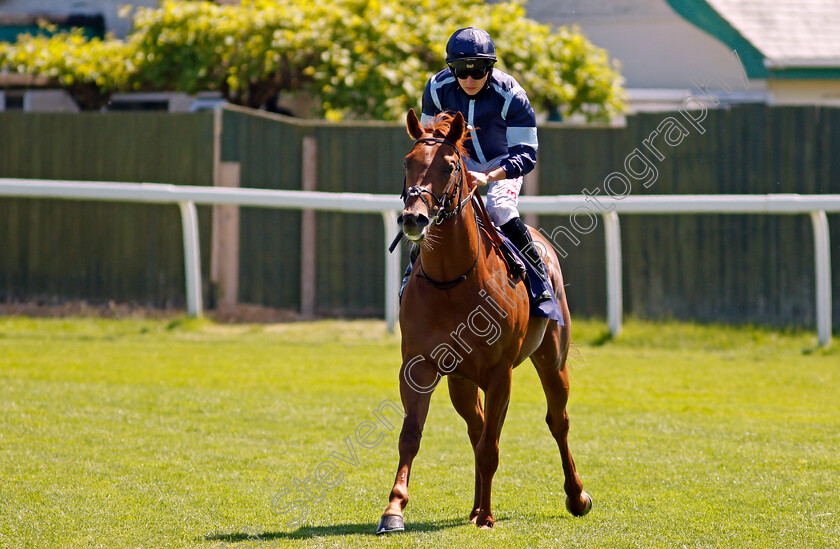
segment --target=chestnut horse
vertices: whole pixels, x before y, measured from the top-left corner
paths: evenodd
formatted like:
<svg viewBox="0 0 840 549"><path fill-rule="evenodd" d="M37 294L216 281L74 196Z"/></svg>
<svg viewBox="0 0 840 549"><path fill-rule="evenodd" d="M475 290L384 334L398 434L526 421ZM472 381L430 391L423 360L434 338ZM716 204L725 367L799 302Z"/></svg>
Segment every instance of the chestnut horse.
<svg viewBox="0 0 840 549"><path fill-rule="evenodd" d="M548 403L546 422L559 447L565 481L566 505L571 514L583 517L592 507L592 499L584 490L568 446L569 419L565 408L570 390L566 362L570 341L570 317L559 264L551 246L532 228L532 236L544 253L547 269L561 309L563 323L530 315L525 282L508 278L506 264L486 230L478 224L464 162L465 121L462 115L439 114L430 125L422 127L413 109L407 115L407 131L416 142L406 158L405 208L400 218L403 235L420 246L420 253L402 297L400 316L402 363L400 374L400 393L406 415L399 438L399 462L395 482L376 533L404 530L403 510L408 502L408 485L412 463L418 451L432 391L442 376L446 376L452 405L465 421L475 457L475 500L468 516L478 527L491 528L495 521L491 508L491 485L499 460L498 442L509 402L513 368L530 357L539 375ZM483 407L479 388L486 394Z"/></svg>

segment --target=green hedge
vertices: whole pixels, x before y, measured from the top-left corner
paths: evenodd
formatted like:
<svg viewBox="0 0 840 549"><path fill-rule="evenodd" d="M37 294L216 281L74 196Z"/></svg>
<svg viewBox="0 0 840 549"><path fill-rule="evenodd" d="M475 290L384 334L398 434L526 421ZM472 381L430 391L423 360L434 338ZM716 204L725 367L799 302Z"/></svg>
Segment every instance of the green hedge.
<svg viewBox="0 0 840 549"><path fill-rule="evenodd" d="M134 30L125 40L85 38L80 31L48 37L24 36L14 44L0 44L0 68L13 72L42 75L71 90L82 108L98 109L114 90L175 90L190 93L217 89L232 103L259 108L278 93L301 93L317 99L322 116L328 119L401 119L409 107L417 106L427 78L444 66L446 40L458 28L470 25L486 28L495 38L500 56L498 67L512 73L526 89L536 109L566 117L578 115L588 120L607 120L624 110L622 80L615 64L576 29L553 29L526 18L523 5L515 2L487 4L480 0L464 0L458 3L427 0L243 0L242 5L220 5L207 1L164 0L158 8L127 9L124 15L133 17Z"/></svg>

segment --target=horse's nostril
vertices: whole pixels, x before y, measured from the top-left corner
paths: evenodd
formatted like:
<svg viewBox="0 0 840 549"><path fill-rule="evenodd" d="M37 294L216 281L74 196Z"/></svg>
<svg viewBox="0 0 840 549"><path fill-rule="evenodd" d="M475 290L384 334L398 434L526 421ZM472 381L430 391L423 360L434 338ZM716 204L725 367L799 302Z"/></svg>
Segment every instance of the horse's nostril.
<svg viewBox="0 0 840 549"><path fill-rule="evenodd" d="M428 225L429 223L429 218L426 216L422 214L418 214L415 221L416 225L420 227L424 227Z"/></svg>
<svg viewBox="0 0 840 549"><path fill-rule="evenodd" d="M398 219L398 223L402 226L414 226L416 223L417 215L412 213L403 213Z"/></svg>
<svg viewBox="0 0 840 549"><path fill-rule="evenodd" d="M402 227L403 225L403 215L399 215L397 219L398 226Z"/></svg>

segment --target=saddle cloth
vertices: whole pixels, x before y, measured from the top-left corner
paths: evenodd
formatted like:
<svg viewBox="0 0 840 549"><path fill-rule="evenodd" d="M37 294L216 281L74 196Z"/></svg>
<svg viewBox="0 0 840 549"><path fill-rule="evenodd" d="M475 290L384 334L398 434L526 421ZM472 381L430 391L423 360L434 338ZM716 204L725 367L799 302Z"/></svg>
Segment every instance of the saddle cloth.
<svg viewBox="0 0 840 549"><path fill-rule="evenodd" d="M496 230L505 245L511 250L514 255L525 267L527 278L526 286L529 293L530 313L534 316L556 320L562 327L564 323L561 309L552 287L537 272L534 266L525 258L517 247L499 230L494 225L492 230ZM544 290L548 290L551 295L551 299L536 304L536 298L542 294Z"/></svg>
<svg viewBox="0 0 840 549"><path fill-rule="evenodd" d="M510 255L524 265L526 272L526 286L529 292L530 314L538 317L556 320L562 327L564 324L561 310L553 289L548 284L537 272L531 262L525 259L517 247L494 225L490 219L480 195L476 192L473 197L475 217L480 226L487 234L496 246L506 246L511 251ZM549 290L552 299L537 303L536 298L542 295L545 290Z"/></svg>

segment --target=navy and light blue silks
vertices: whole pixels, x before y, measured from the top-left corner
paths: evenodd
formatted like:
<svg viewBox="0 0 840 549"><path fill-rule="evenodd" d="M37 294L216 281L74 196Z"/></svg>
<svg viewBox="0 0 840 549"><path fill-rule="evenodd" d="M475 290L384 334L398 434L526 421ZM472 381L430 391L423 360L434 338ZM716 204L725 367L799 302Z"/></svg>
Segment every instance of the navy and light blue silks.
<svg viewBox="0 0 840 549"><path fill-rule="evenodd" d="M461 89L450 69L446 68L432 77L427 83L423 93L421 124L427 124L440 112L461 112L467 121L470 139L463 142L471 159L481 165L499 165L504 168L507 178L516 178L529 172L535 167L538 144L535 114L526 93L513 77L497 69L493 69L484 88L477 95L470 96Z"/></svg>

